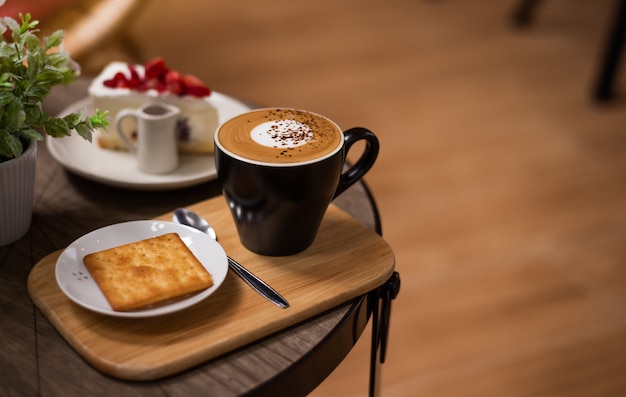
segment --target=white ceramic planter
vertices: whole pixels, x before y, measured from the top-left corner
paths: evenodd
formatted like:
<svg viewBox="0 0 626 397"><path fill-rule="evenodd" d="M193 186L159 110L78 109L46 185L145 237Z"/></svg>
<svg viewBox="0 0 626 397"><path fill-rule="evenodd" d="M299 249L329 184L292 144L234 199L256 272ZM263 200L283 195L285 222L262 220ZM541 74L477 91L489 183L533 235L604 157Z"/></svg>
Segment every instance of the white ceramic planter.
<svg viewBox="0 0 626 397"><path fill-rule="evenodd" d="M14 242L26 234L30 227L32 218L35 174L36 165L37 143L33 141L20 157L4 162L0 163L0 247Z"/></svg>

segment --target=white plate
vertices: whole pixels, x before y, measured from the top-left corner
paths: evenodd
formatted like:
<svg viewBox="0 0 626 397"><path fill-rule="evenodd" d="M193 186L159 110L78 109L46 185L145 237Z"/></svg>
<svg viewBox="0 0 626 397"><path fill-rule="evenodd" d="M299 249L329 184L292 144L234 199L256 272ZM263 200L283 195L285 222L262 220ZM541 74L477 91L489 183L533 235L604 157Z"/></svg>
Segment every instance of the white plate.
<svg viewBox="0 0 626 397"><path fill-rule="evenodd" d="M171 190L195 185L216 178L216 173L213 155L181 155L180 160L180 166L172 173L161 175L148 174L140 171L136 164L136 160L132 154L126 152L101 149L94 138L91 143L74 132L70 136L59 138L47 138L46 143L51 155L60 163L69 170L88 179L112 186L136 190ZM230 97L213 91L211 95L207 100L217 108L219 124L237 115L250 110L248 106ZM88 97L71 105L60 113L63 115L89 108L92 102Z"/></svg>
<svg viewBox="0 0 626 397"><path fill-rule="evenodd" d="M85 308L103 314L120 317L148 317L161 315L181 310L197 303L208 297L218 289L226 277L228 270L228 266L226 254L220 245L208 235L190 227L168 222L148 220L119 223L104 227L91 232L77 239L63 251L57 261L55 271L57 282L61 289L72 301ZM211 275L214 282L213 286L190 297L164 306L129 312L114 311L84 265L83 260L84 256L90 253L172 232L176 232Z"/></svg>

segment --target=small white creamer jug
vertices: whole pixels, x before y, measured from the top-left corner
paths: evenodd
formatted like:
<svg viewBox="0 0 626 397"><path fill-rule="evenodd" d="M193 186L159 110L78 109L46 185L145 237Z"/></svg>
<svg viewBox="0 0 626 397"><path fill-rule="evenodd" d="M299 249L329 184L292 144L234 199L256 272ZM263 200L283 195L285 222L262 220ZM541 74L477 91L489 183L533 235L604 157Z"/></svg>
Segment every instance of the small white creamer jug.
<svg viewBox="0 0 626 397"><path fill-rule="evenodd" d="M116 131L132 153L137 156L139 169L144 172L152 174L163 174L171 172L177 168L179 164L176 136L176 124L181 110L175 106L164 103L150 103L138 109L123 109L119 111L115 121ZM135 119L137 127L137 140L135 145L122 130L122 120L130 116Z"/></svg>

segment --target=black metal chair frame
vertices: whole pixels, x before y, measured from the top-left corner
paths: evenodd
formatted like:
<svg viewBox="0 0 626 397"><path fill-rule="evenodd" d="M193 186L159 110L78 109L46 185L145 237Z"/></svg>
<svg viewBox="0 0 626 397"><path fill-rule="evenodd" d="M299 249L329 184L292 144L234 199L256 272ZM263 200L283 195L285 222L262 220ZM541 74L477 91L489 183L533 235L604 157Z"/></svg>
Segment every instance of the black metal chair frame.
<svg viewBox="0 0 626 397"><path fill-rule="evenodd" d="M592 94L594 99L599 102L606 102L614 97L614 84L624 45L624 41L626 34L626 0L616 0L614 18L608 34L608 39L606 43L603 56L596 79ZM516 26L523 28L528 26L532 21L533 14L536 8L539 4L541 0L523 0L513 12L513 21Z"/></svg>

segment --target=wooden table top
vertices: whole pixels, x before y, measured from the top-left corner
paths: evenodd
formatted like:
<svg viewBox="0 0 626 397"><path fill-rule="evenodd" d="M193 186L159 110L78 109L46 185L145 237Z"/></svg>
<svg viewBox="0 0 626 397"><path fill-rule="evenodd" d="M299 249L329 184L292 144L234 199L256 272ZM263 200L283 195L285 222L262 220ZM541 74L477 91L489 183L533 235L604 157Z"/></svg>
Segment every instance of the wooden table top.
<svg viewBox="0 0 626 397"><path fill-rule="evenodd" d="M263 395L289 389L291 395L304 394L316 387L341 361L356 342L367 323L370 313L363 296L285 330L176 375L155 381L137 382L117 379L96 370L75 351L32 303L27 290L27 278L32 267L48 254L63 248L85 233L109 224L132 220L150 219L169 212L177 206L188 206L218 195L220 190L215 180L180 190L152 192L130 191L103 185L69 173L51 157L43 142L38 147L35 201L32 226L27 235L11 245L0 247L0 313L1 317L0 338L3 342L0 351L0 395L163 395L175 396L204 395ZM373 230L381 232L375 204L364 184L356 184L335 201L336 205ZM78 88L53 93L49 99L50 108L61 109L72 101L81 98L85 85L76 84Z"/></svg>

